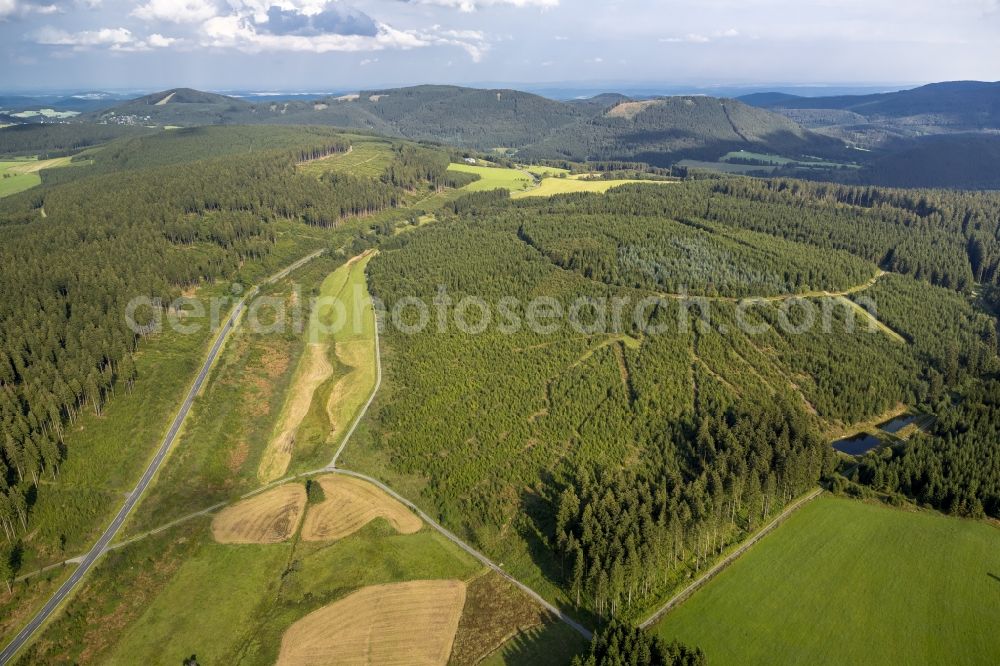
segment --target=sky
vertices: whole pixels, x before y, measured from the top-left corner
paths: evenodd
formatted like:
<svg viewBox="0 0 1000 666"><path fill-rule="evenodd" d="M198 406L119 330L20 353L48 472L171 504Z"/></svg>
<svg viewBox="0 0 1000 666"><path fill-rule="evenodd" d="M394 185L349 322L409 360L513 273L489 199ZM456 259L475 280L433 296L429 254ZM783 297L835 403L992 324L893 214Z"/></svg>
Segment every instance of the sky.
<svg viewBox="0 0 1000 666"><path fill-rule="evenodd" d="M918 83L958 79L1000 80L1000 0L151 0L0 0L0 90L160 89L181 86L213 90L342 91L356 88L424 83L625 84L659 83L680 85L841 84Z"/></svg>

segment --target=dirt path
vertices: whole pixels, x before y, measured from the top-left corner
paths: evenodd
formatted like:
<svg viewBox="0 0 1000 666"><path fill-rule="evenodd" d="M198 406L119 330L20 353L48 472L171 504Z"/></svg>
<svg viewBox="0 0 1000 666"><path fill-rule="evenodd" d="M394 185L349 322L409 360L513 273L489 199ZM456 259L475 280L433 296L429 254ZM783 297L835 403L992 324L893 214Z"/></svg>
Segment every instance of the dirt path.
<svg viewBox="0 0 1000 666"><path fill-rule="evenodd" d="M862 292L874 286L883 275L887 272L879 269L873 277L864 283L852 286L842 291L812 291L797 293L791 293L768 296L751 296L739 297L717 296L698 296L690 294L681 294L665 292L656 292L656 296L679 300L696 298L709 301L738 303L745 301L774 302L786 300L830 297L831 298L844 297Z"/></svg>
<svg viewBox="0 0 1000 666"><path fill-rule="evenodd" d="M291 459L296 433L309 410L316 390L333 374L334 369L328 358L329 344L311 343L307 345L279 422L278 433L270 442L262 457L258 472L258 478L265 483L273 481L285 474Z"/></svg>
<svg viewBox="0 0 1000 666"><path fill-rule="evenodd" d="M726 568L759 541L787 519L790 515L810 501L819 496L824 491L818 488L797 500L787 507L770 523L756 533L721 561L717 563L684 589L670 599L640 624L640 628L647 629L657 622L671 610L684 601L705 584Z"/></svg>

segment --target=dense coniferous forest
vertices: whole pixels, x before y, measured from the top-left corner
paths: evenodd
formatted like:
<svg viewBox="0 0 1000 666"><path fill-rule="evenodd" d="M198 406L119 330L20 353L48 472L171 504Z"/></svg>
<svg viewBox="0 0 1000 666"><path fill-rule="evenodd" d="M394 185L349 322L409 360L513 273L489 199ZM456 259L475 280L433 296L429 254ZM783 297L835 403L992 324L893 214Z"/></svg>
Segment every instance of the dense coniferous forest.
<svg viewBox="0 0 1000 666"><path fill-rule="evenodd" d="M617 621L634 620L817 483L843 484L829 439L906 407L934 414L930 428L842 467L854 482L959 515L1000 517L1000 460L994 451L1000 414L997 308L1000 290L1000 195L732 177L622 185L609 192L511 200L506 190L468 194L445 202L433 224L415 225L423 198L467 184L477 176L447 171L454 152L432 145L386 139L385 168L373 176L332 169L308 176L306 163L345 156L356 137L324 128L191 128L151 134L131 132L87 152L88 166L44 173L42 186L0 201L0 473L0 524L12 544L32 528L31 504L68 455L62 437L85 410L98 415L137 379L134 355L144 339L120 317L129 299L143 295L165 306L186 288L234 277L273 254L281 228L302 223L314 235L361 218L339 238L348 250L380 245L368 268L370 289L384 309L385 384L371 413L369 453L391 474L404 477L443 523L487 552L558 586L579 612L606 622L581 664L702 664L701 651L663 642ZM719 147L746 141L809 142L814 138L750 108L698 101L697 121L720 124ZM663 179L667 171L617 161L621 131L670 111L675 102L625 108L597 123L610 150L598 173ZM27 131L16 149L57 154L114 136ZM373 94L362 106L383 124L425 126L430 118L406 120L407 102ZM469 113L484 101L443 88L419 91L430 115L459 101ZM537 100L490 90L513 129L521 113L542 113ZM489 130L442 120L433 135L455 133L455 143L500 142ZM430 308L430 327L410 332L404 306L415 297ZM397 235L393 219L365 217L406 205L415 228ZM546 328L527 326L539 298L556 311ZM554 119L546 131L581 123L581 106ZM440 303L461 304L467 295L482 299L481 305L436 311ZM227 101L194 95L190 104L216 106Z"/></svg>
<svg viewBox="0 0 1000 666"><path fill-rule="evenodd" d="M824 251L757 233L737 230L701 221L674 222L667 220L656 226L636 227L633 217L608 213L578 216L568 220L563 216L544 217L532 216L519 227L519 236L564 269L579 271L586 277L606 283L676 293L706 294L732 297L759 296L820 290L844 290L867 281L875 274L875 266L843 251Z"/></svg>
<svg viewBox="0 0 1000 666"><path fill-rule="evenodd" d="M0 155L37 155L41 158L59 157L72 154L82 149L122 137L147 135L156 131L147 128L96 124L26 124L3 128L0 132Z"/></svg>
<svg viewBox="0 0 1000 666"><path fill-rule="evenodd" d="M1000 438L1000 381L989 379L966 390L959 396L957 405L945 400L935 411L936 420L927 432L914 435L910 440L866 455L857 469L853 471L852 478L879 491L905 494L920 503L959 516L1000 518L1000 458L996 445Z"/></svg>
<svg viewBox="0 0 1000 666"><path fill-rule="evenodd" d="M426 478L424 495L445 521L502 558L541 540L548 554L533 550L536 565L561 584L573 601L602 617L634 617L658 597L835 469L828 435L903 405L934 405L950 390L997 370L996 320L976 307L970 295L975 279L993 275L996 196L823 185L805 182L728 179L669 185L625 185L601 196L579 194L510 202L501 193L468 195L453 202L448 223L390 240L370 267L373 290L390 311L400 299L415 295L430 304L445 294L454 304L470 293L486 299L504 325L527 318L527 300L542 295L561 303L564 319L577 297L639 299L677 288L685 277L692 296L706 295L712 323L703 327L699 310L672 296L659 299L648 323L664 325L666 332L652 333L626 316L619 327L584 331L565 324L546 333L513 326L503 334L488 327L475 335L387 332L385 342L394 360L386 369L393 396L378 412L376 446L398 472ZM751 320L765 330L748 331L735 296L775 296L799 291L819 309L828 307L829 323L792 331L784 324L805 321L778 301L757 300ZM847 298L874 309L875 320L861 319ZM511 525L525 545L511 544ZM500 300L514 296L505 313ZM822 295L844 290L849 298Z"/></svg>
<svg viewBox="0 0 1000 666"><path fill-rule="evenodd" d="M703 666L706 662L705 656L699 649L686 646L675 642L669 643L658 637L623 623L613 621L594 636L588 654L584 657L575 657L572 666Z"/></svg>
<svg viewBox="0 0 1000 666"><path fill-rule="evenodd" d="M6 237L0 251L0 421L0 518L9 539L23 533L29 525L30 500L44 476L55 477L65 453L61 435L85 409L99 415L117 391L128 391L137 376L132 356L142 337L128 327L123 314L130 299L143 296L167 306L185 288L213 279L234 277L244 263L260 261L269 254L275 240L273 221L298 220L311 225L334 226L346 217L363 215L398 206L413 187L436 188L454 181L446 172L448 154L428 148L398 146L393 164L381 180L331 174L319 179L298 174L295 163L345 152L351 143L328 130L209 128L119 140L95 153L93 165L0 202L0 223ZM63 140L59 134L44 137L55 145ZM139 310L137 318L153 314Z"/></svg>
<svg viewBox="0 0 1000 666"><path fill-rule="evenodd" d="M747 173L765 177L788 177L900 187L996 188L999 154L996 136L998 88L996 84L960 80L886 94L832 97L803 97L765 92L734 99L689 95L633 99L615 92L564 102L516 90L430 85L364 91L319 99L256 102L183 88L158 92L83 115L69 122L91 138L55 144L44 154L57 155L121 135L147 133L148 127L256 124L341 127L419 141L433 141L490 152L500 149L522 161L631 161L681 172L680 159L706 161L696 167L719 171L718 161L760 167ZM0 155L12 144L35 153L43 152L31 135L77 132L37 124L0 132ZM733 156L731 151L747 151L765 156Z"/></svg>
<svg viewBox="0 0 1000 666"><path fill-rule="evenodd" d="M622 102L604 112L558 129L542 140L519 151L519 155L532 159L609 160L644 162L660 167L667 167L684 158L714 159L733 150L747 149L784 154L838 155L843 152L839 141L809 132L785 117L748 106L738 101L694 96Z"/></svg>

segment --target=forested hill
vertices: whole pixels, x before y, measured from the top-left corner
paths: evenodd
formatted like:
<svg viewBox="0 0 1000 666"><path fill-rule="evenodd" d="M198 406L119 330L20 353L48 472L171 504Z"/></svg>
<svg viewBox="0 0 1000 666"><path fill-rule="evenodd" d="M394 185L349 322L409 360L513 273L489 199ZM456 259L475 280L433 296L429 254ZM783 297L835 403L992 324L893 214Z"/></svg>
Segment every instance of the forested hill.
<svg viewBox="0 0 1000 666"><path fill-rule="evenodd" d="M422 140L434 140L483 149L523 146L542 139L551 131L586 115L589 109L514 90L488 90L446 86L425 85L398 89L374 90L310 101L288 101L251 104L238 99L185 89L160 92L113 107L88 118L100 122L132 124L172 124L185 126L215 124L274 123L308 125L331 125L348 128L360 128L386 134Z"/></svg>
<svg viewBox="0 0 1000 666"><path fill-rule="evenodd" d="M329 128L243 127L204 127L119 139L92 154L92 163L44 179L41 186L0 200L0 351L0 525L10 540L34 531L33 509L48 490L43 479L56 477L62 460L77 453L66 447L62 435L87 411L99 416L116 392L129 391L138 371L132 357L142 339L121 317L129 300L140 295L168 304L184 289L208 281L234 279L245 283L325 245L324 237L336 248L350 241L364 222L352 228L353 220L391 208L447 184L455 184L447 151L401 142L385 142L386 169L373 176L332 173L317 177L302 173L296 163L348 152L351 140ZM96 504L73 505L81 515L93 515Z"/></svg>
<svg viewBox="0 0 1000 666"><path fill-rule="evenodd" d="M875 159L857 173L856 178L860 182L897 187L937 187L1000 190L1000 136L984 134L958 134L923 137L909 142L898 149Z"/></svg>
<svg viewBox="0 0 1000 666"><path fill-rule="evenodd" d="M272 123L310 125L330 125L368 130L412 139L438 141L478 150L513 149L532 157L615 160L636 159L664 165L680 157L715 158L737 149L778 151L789 155L827 153L840 147L838 141L809 132L783 116L734 101L705 97L677 97L638 101L616 94L605 94L586 100L562 102L515 90L424 85L407 88L365 91L317 100L249 104L237 99L182 89L153 94L90 116L89 121L124 124L163 124L184 125Z"/></svg>
<svg viewBox="0 0 1000 666"><path fill-rule="evenodd" d="M179 88L151 94L125 102L106 110L96 112L84 117L89 120L102 123L132 125L160 124L165 125L197 125L222 124L250 110L252 105L236 98L184 88Z"/></svg>
<svg viewBox="0 0 1000 666"><path fill-rule="evenodd" d="M808 154L834 154L841 150L841 141L809 132L784 116L749 106L737 101L698 96L662 98L642 101L623 101L596 115L558 130L541 142L521 151L528 158L556 157L577 160L630 160L665 166L684 158L713 159L734 150L751 150L793 155Z"/></svg>
<svg viewBox="0 0 1000 666"><path fill-rule="evenodd" d="M826 109L852 112L870 119L881 118L911 118L925 116L935 116L936 123L969 129L995 128L1000 127L1000 82L957 81L931 84L908 90L877 94L822 97L804 97L775 93L759 93L739 98L745 103L764 108L775 109Z"/></svg>

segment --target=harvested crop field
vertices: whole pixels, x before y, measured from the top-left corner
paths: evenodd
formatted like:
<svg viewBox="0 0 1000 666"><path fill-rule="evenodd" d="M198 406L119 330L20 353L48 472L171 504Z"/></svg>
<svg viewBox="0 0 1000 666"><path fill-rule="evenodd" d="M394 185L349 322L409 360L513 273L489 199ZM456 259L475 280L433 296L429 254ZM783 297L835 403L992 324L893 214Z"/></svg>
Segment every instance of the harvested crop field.
<svg viewBox="0 0 1000 666"><path fill-rule="evenodd" d="M413 534L421 529L422 521L406 507L373 485L359 479L337 475L329 475L318 479L324 493L325 501L310 507L303 524L302 539L308 541L333 541L352 534L374 519L383 517L394 529L403 534Z"/></svg>
<svg viewBox="0 0 1000 666"><path fill-rule="evenodd" d="M310 666L324 664L426 665L447 664L465 600L465 584L456 580L425 580L367 587L309 614L291 626L283 636L277 664L281 666Z"/></svg>
<svg viewBox="0 0 1000 666"><path fill-rule="evenodd" d="M286 471L291 460L296 432L308 412L316 390L332 375L334 370L328 358L328 344L315 343L307 345L295 377L276 430L277 434L270 442L262 457L258 472L258 478L265 484L282 477Z"/></svg>
<svg viewBox="0 0 1000 666"><path fill-rule="evenodd" d="M294 533L306 503L306 493L304 485L300 483L289 483L244 500L222 510L212 520L212 532L216 542L228 544L249 543L276 543L284 541L291 537Z"/></svg>

